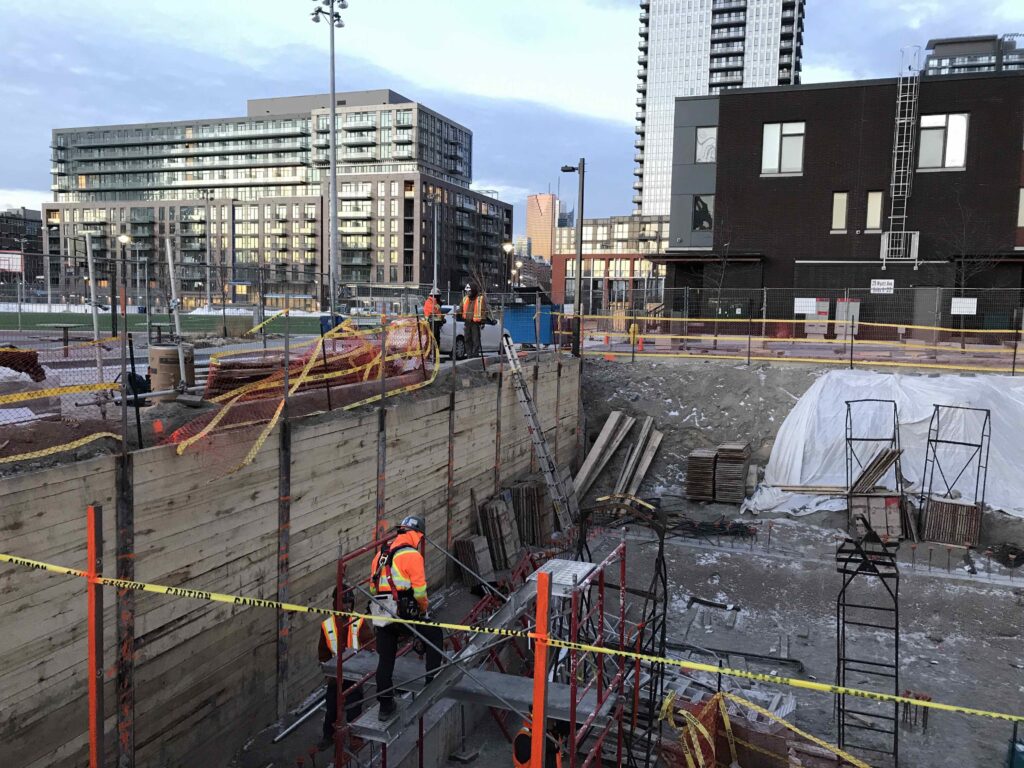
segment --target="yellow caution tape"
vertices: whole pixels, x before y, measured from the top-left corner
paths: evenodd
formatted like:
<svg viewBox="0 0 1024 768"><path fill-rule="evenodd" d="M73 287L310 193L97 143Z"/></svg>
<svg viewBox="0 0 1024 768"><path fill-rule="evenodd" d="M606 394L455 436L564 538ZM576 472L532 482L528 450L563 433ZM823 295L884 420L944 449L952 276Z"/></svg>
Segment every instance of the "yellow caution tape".
<svg viewBox="0 0 1024 768"><path fill-rule="evenodd" d="M0 464L8 463L33 459L42 457L65 451L73 450L100 439L105 438L110 438L118 441L122 440L122 436L109 432L99 432L79 439L74 441L31 452L0 458Z"/></svg>
<svg viewBox="0 0 1024 768"><path fill-rule="evenodd" d="M272 315L242 334L243 337L255 333L274 320L280 318L280 317L289 315L290 311L289 309L285 309Z"/></svg>
<svg viewBox="0 0 1024 768"><path fill-rule="evenodd" d="M107 383L72 385L41 390L34 390L0 396L0 404L14 403L49 397L57 397L69 394L104 391L120 391L120 384Z"/></svg>
<svg viewBox="0 0 1024 768"><path fill-rule="evenodd" d="M599 653L654 664L661 664L682 669L787 686L820 693L851 696L876 701L908 704L935 710L1012 722L1024 722L1024 714L1016 715L911 698L800 679L734 669L688 660L659 657L638 652L560 640L524 630L485 627L393 617L388 620L393 623L411 626L438 627L446 630L546 642L549 646L582 653ZM356 620L371 620L378 617L365 614L210 591L176 587L98 576L94 583L119 588L236 605L267 608L325 616L335 616ZM88 578L86 571L1 553L0 561L33 569L64 575Z"/></svg>

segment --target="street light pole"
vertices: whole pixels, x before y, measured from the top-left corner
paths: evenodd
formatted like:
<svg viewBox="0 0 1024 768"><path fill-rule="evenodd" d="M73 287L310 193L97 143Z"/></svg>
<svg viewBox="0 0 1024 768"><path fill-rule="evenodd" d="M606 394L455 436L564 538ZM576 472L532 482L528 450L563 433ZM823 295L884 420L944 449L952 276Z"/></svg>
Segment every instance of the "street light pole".
<svg viewBox="0 0 1024 768"><path fill-rule="evenodd" d="M573 353L576 357L581 355L582 339L582 271L582 236L584 212L585 164L585 158L580 158L577 166L564 165L561 169L564 173L578 172L578 199L577 203L575 240L576 250L576 272L574 305L575 325L575 332L573 338Z"/></svg>
<svg viewBox="0 0 1024 768"><path fill-rule="evenodd" d="M212 223L210 219L210 200L213 190L208 188L201 190L205 200L205 238L206 264L206 305L209 310L212 306L212 288L211 284L212 272L211 239Z"/></svg>
<svg viewBox="0 0 1024 768"><path fill-rule="evenodd" d="M329 218L330 222L329 245L329 307L332 319L336 312L337 281L339 268L338 261L338 220L337 185L336 107L337 103L335 85L335 30L344 26L339 11L348 8L347 0L322 0L323 7L317 7L312 13L312 20L318 24L323 16L329 24L330 50L330 57L329 164Z"/></svg>
<svg viewBox="0 0 1024 768"><path fill-rule="evenodd" d="M432 291L438 291L439 259L439 205L441 197L440 189L435 188L434 194L432 198L433 208L433 272Z"/></svg>

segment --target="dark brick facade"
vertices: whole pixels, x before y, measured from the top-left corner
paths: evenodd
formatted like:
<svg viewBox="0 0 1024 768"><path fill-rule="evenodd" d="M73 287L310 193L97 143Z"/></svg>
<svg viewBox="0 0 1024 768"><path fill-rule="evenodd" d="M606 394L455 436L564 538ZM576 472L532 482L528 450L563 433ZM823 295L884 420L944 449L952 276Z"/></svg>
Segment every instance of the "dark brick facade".
<svg viewBox="0 0 1024 768"><path fill-rule="evenodd" d="M764 287L812 286L866 287L872 277L895 278L899 287L915 285L953 285L958 276L953 262L962 255L991 264L995 254L999 265L968 275L968 284L1021 288L1021 266L1024 256L1024 231L1017 228L1019 196L1024 180L1024 74L997 75L921 78L919 114L969 113L966 170L915 172L907 229L921 231L919 260L930 263L916 270L905 264L892 265L883 273L879 256L881 234L864 232L868 191L883 191L882 229L888 229L889 189L896 95L895 80L781 88L728 91L721 95L719 113L714 252L761 258ZM805 122L803 173L799 176L773 177L761 175L762 132L764 123ZM833 192L848 192L847 234L830 234Z"/></svg>

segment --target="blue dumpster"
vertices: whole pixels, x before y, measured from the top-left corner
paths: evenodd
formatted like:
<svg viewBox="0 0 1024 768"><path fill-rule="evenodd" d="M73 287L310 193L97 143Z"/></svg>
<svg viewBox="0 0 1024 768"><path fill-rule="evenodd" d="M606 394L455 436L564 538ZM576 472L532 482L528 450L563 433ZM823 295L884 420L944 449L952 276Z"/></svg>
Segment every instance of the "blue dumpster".
<svg viewBox="0 0 1024 768"><path fill-rule="evenodd" d="M329 332L339 325L344 321L345 317L336 313L333 317L333 325L331 315L328 313L320 316L320 325L321 333L325 334Z"/></svg>
<svg viewBox="0 0 1024 768"><path fill-rule="evenodd" d="M503 314L503 322L505 331L509 333L514 343L525 344L536 344L538 340L535 319L537 308L533 303L506 307ZM540 344L548 345L552 343L552 305L540 305Z"/></svg>

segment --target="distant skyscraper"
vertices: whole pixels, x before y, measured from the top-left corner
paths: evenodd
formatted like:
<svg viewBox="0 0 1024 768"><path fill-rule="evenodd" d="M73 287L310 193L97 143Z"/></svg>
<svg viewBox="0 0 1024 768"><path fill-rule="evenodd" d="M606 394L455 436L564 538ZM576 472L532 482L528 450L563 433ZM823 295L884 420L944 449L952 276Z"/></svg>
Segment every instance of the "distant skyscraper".
<svg viewBox="0 0 1024 768"><path fill-rule="evenodd" d="M526 209L526 235L530 240L533 255L549 260L554 253L555 241L555 234L558 224L560 204L557 196L551 193L528 195Z"/></svg>
<svg viewBox="0 0 1024 768"><path fill-rule="evenodd" d="M670 205L675 98L719 93L722 89L796 84L800 82L804 0L641 0L636 141L634 197L635 212L645 215L668 215Z"/></svg>

